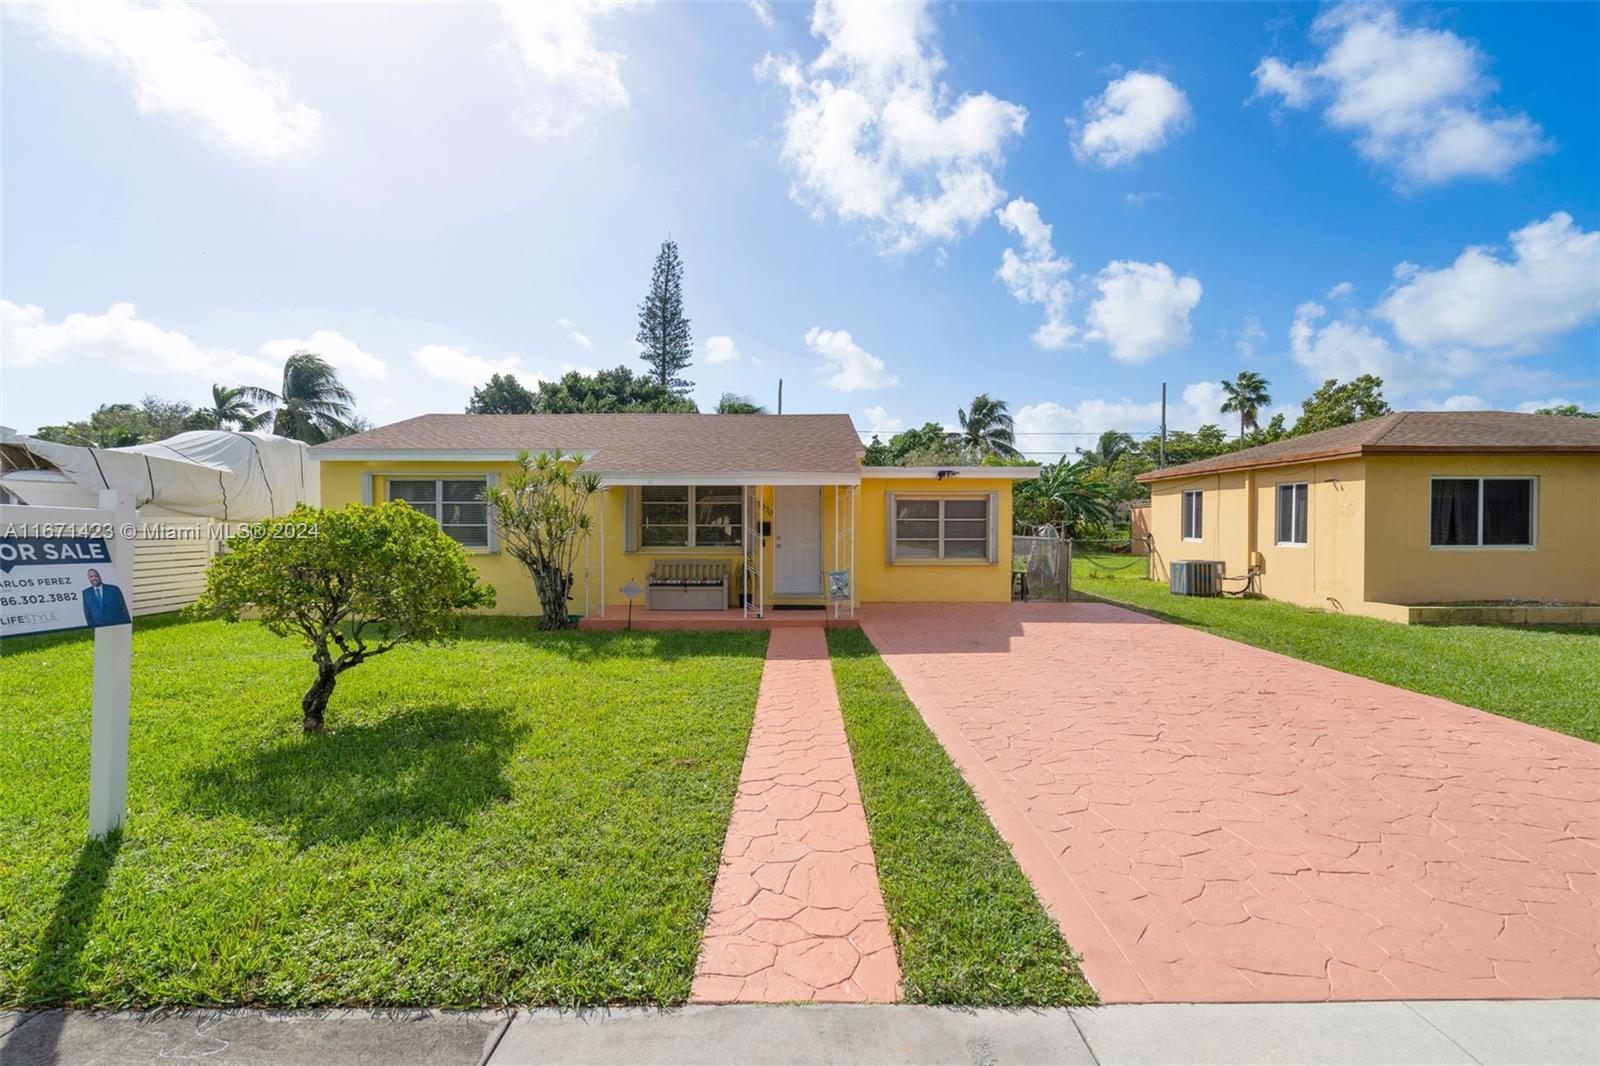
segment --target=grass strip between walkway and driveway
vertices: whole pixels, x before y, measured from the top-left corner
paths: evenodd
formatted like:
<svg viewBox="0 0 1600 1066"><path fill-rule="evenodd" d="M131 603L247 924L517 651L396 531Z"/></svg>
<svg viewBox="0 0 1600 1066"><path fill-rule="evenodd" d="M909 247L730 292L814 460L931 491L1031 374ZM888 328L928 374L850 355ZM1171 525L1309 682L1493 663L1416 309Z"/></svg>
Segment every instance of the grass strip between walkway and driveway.
<svg viewBox="0 0 1600 1066"><path fill-rule="evenodd" d="M1073 565L1073 594L1126 606L1160 618L1338 670L1473 707L1591 741L1600 741L1600 626L1442 626L1406 625L1359 616L1333 613L1265 599L1185 597L1172 595L1164 583L1145 579L1143 565L1115 571L1099 570L1091 559L1079 555ZM1105 566L1126 567L1130 556L1103 556Z"/></svg>
<svg viewBox="0 0 1600 1066"><path fill-rule="evenodd" d="M0 672L0 1007L433 1005L437 1006L675 1004L686 1000L753 717L767 639L764 633L539 633L529 618L472 618L455 645L399 648L340 677L323 736L301 736L299 700L313 673L305 648L254 625L141 618L134 627L129 817L119 837L99 846L85 843L93 638L82 634L5 640Z"/></svg>
<svg viewBox="0 0 1600 1066"><path fill-rule="evenodd" d="M831 629L827 638L845 725L876 858L881 889L902 964L904 998L916 1003L979 1006L1051 1006L1092 1003L1096 999L1065 940L967 783L867 637L856 629Z"/></svg>

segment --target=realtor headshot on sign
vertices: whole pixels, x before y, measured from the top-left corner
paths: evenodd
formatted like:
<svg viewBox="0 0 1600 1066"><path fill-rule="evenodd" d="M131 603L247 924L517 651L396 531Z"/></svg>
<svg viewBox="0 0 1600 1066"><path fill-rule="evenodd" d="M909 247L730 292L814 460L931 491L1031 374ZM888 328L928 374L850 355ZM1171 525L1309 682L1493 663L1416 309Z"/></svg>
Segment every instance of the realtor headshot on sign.
<svg viewBox="0 0 1600 1066"><path fill-rule="evenodd" d="M127 624L131 621L122 592L118 586L104 583L98 570L90 568L87 572L88 586L82 592L82 604L86 625L93 627L111 625Z"/></svg>

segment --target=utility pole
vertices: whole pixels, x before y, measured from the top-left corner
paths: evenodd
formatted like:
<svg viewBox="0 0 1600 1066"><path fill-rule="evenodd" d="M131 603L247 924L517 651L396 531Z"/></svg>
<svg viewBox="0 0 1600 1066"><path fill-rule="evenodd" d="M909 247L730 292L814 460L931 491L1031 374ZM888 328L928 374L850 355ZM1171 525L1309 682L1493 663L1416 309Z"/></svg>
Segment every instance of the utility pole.
<svg viewBox="0 0 1600 1066"><path fill-rule="evenodd" d="M783 412L783 380L781 377L778 382L777 414L781 415Z"/></svg>
<svg viewBox="0 0 1600 1066"><path fill-rule="evenodd" d="M1164 468L1166 464L1167 418L1167 385L1164 381L1161 386L1161 413L1160 438L1158 468Z"/></svg>

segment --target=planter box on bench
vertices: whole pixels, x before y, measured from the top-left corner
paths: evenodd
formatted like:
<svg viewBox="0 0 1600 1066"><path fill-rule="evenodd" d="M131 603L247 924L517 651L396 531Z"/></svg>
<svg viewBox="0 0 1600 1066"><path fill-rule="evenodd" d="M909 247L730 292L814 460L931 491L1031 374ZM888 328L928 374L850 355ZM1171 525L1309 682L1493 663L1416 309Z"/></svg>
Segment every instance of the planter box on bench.
<svg viewBox="0 0 1600 1066"><path fill-rule="evenodd" d="M719 611L727 608L729 601L730 568L727 560L683 560L659 559L654 561L646 582L646 607L652 610Z"/></svg>

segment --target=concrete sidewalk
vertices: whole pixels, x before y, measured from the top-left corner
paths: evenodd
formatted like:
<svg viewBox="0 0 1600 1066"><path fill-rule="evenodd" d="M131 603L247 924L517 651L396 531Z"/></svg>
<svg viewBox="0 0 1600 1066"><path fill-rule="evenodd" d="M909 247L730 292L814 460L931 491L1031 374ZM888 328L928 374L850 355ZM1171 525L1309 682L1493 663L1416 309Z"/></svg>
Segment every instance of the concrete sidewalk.
<svg viewBox="0 0 1600 1066"><path fill-rule="evenodd" d="M1594 1064L1600 1061L1600 1000L1131 1005L1034 1011L970 1010L892 1005L760 1006L694 1006L665 1012L645 1009L490 1012L368 1011L283 1012L210 1010L168 1013L47 1012L0 1015L0 1066L70 1063L85 1066L166 1060L281 1066L390 1066L417 1063L469 1066L553 1063L695 1064L707 1062L762 1064L891 1063L1012 1064L1244 1064L1259 1063Z"/></svg>

